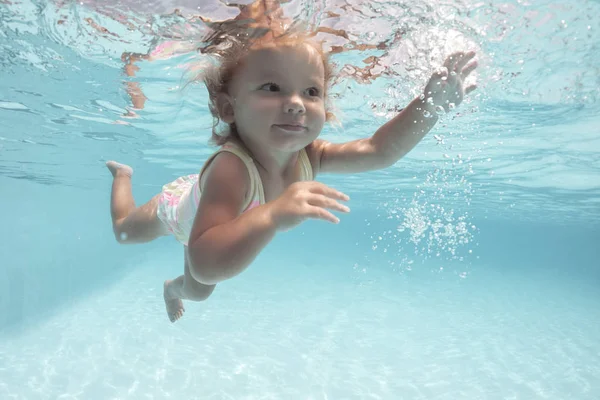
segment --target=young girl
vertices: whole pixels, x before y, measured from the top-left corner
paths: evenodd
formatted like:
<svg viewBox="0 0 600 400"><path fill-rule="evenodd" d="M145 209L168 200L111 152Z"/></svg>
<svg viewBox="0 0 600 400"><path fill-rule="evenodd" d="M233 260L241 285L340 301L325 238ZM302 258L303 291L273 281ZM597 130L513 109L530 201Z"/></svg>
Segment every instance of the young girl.
<svg viewBox="0 0 600 400"><path fill-rule="evenodd" d="M464 95L476 87L463 88L464 79L476 68L473 52L452 54L439 72L434 73L420 96L368 138L337 144L318 139L325 122L331 118L327 96L332 72L327 56L309 35L290 31L286 26L271 23L250 35L226 33L215 41L214 51L219 57L219 64L202 72L209 93L210 109L214 118L213 139L220 147L205 163L198 174L181 177L163 187L162 191L141 207L135 206L131 188L132 168L110 160L107 165L113 176L111 210L115 236L120 243L140 243L171 234L184 245L185 262L183 275L164 282L164 297L168 316L172 322L180 318L184 311L182 299L201 301L209 297L217 283L236 276L247 268L278 231L290 229L308 218L320 219L334 223L340 221L331 211L347 213L347 195L314 180L318 173L356 173L389 167L410 151L436 123L440 109L448 110L462 101ZM218 122L226 123L227 128L221 131L217 129Z"/></svg>

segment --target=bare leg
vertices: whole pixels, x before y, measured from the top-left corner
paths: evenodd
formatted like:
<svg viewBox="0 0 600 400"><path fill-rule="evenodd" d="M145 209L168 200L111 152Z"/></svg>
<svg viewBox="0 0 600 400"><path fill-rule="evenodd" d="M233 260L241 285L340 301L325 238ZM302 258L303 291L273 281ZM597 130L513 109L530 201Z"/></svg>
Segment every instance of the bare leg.
<svg viewBox="0 0 600 400"><path fill-rule="evenodd" d="M131 99L133 104L133 109L140 110L144 109L147 98L144 94L138 82L126 82L126 90L129 95ZM124 116L127 117L137 117L137 114L129 110Z"/></svg>
<svg viewBox="0 0 600 400"><path fill-rule="evenodd" d="M147 98L144 94L138 82L130 81L125 81L126 90L133 104L133 109L140 110L144 109ZM134 63L141 60L147 60L150 58L146 55L135 53L122 53L121 59L125 62L124 71L127 76L131 77L135 77L136 73L140 68ZM127 117L136 118L137 114L133 110L128 110L122 117Z"/></svg>
<svg viewBox="0 0 600 400"><path fill-rule="evenodd" d="M112 161L105 163L113 176L112 190L111 195L111 214L113 225L113 231L118 242L123 244L148 242L157 238L169 234L157 216L158 195L153 197L149 202L139 207L136 207L132 192L131 183L131 178L133 171L129 166Z"/></svg>
<svg viewBox="0 0 600 400"><path fill-rule="evenodd" d="M187 248L184 247L185 255L184 275L182 275L173 280L168 280L164 282L164 298L168 316L172 323L182 317L184 310L182 299L196 301L204 301L211 295L216 285L205 285L195 280L191 275L189 268L189 263L187 255Z"/></svg>

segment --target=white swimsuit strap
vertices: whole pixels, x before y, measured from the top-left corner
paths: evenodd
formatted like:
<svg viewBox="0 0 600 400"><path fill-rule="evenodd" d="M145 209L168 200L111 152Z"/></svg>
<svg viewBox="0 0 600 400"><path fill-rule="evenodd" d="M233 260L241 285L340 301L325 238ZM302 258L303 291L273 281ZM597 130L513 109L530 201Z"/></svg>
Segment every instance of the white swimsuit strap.
<svg viewBox="0 0 600 400"><path fill-rule="evenodd" d="M207 159L200 172L198 181L200 190L202 188L204 183L202 179L205 171L216 156L221 152L226 151L236 155L242 160L248 170L250 181L250 191L248 194L242 210L246 209L258 194L260 204L265 204L265 199L264 190L258 170L253 160L242 147L232 142L230 142L220 148Z"/></svg>

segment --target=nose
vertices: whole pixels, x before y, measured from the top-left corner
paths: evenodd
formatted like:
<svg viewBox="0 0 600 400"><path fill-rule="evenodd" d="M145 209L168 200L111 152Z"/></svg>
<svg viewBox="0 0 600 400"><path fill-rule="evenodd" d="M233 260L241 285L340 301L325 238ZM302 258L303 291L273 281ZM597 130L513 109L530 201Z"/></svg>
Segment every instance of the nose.
<svg viewBox="0 0 600 400"><path fill-rule="evenodd" d="M285 103L284 104L284 111L285 113L296 114L301 114L305 113L306 110L299 96L295 95L288 97Z"/></svg>

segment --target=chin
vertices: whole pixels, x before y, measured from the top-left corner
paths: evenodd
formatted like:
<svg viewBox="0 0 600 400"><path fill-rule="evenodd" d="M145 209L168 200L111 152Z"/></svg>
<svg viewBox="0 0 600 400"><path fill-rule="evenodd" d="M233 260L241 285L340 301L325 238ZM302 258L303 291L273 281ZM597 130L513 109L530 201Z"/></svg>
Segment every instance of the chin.
<svg viewBox="0 0 600 400"><path fill-rule="evenodd" d="M305 131L305 132L283 133L277 132L273 132L271 138L271 143L272 147L276 148L281 151L289 151L291 152L300 150L308 145L316 139L317 135L310 131Z"/></svg>
<svg viewBox="0 0 600 400"><path fill-rule="evenodd" d="M297 135L286 135L284 136L278 135L271 140L271 145L281 151L288 151L292 152L301 150L313 142L316 138L315 134L304 133Z"/></svg>
<svg viewBox="0 0 600 400"><path fill-rule="evenodd" d="M272 142L271 147L278 151L287 152L295 152L299 151L307 146L311 142L301 141L302 142L296 141L287 141L285 142L279 141L275 142Z"/></svg>

